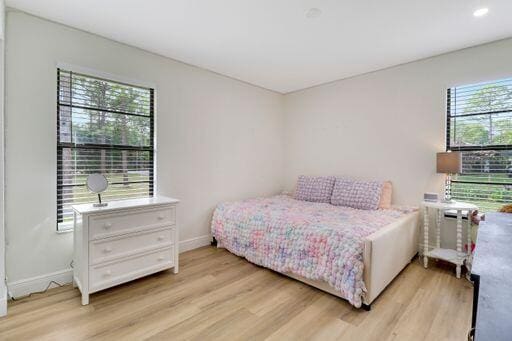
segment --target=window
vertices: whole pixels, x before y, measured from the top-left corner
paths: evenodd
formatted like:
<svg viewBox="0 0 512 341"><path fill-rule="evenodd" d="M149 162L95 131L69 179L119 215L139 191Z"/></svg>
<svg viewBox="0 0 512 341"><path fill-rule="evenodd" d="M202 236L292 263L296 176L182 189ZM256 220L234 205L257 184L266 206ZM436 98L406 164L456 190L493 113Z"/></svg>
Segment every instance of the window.
<svg viewBox="0 0 512 341"><path fill-rule="evenodd" d="M129 85L69 71L58 69L57 75L57 230L71 228L72 214L71 205L96 201L97 197L86 188L86 177L92 173L102 173L108 178L109 187L102 197L105 201L153 196L154 176L154 89Z"/></svg>
<svg viewBox="0 0 512 341"><path fill-rule="evenodd" d="M462 151L462 173L452 177L451 194L454 199L470 202L477 204L482 211L494 211L503 205L512 202L512 78L497 81L450 88L447 92L447 130L446 134L447 150Z"/></svg>

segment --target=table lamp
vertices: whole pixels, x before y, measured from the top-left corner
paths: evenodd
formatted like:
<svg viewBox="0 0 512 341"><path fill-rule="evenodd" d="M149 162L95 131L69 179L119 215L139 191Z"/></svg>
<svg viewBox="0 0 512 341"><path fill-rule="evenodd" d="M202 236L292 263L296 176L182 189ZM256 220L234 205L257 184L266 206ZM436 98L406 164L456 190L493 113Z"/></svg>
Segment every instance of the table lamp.
<svg viewBox="0 0 512 341"><path fill-rule="evenodd" d="M462 157L461 152L441 152L437 154L437 173L442 173L446 174L445 183L445 202L451 202L451 174L461 173L462 169Z"/></svg>

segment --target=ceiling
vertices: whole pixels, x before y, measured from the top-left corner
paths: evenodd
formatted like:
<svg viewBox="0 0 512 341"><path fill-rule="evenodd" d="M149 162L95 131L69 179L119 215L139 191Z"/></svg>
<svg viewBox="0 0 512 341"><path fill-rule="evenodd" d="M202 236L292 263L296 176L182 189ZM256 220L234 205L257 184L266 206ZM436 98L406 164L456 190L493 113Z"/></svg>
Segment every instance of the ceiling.
<svg viewBox="0 0 512 341"><path fill-rule="evenodd" d="M512 36L512 0L268 0L16 0L7 0L7 6L90 32L278 92L286 93L332 81ZM474 18L473 11L480 6L489 7L489 14L480 18ZM318 11L310 12L312 19L306 15L311 7L322 10L318 17Z"/></svg>

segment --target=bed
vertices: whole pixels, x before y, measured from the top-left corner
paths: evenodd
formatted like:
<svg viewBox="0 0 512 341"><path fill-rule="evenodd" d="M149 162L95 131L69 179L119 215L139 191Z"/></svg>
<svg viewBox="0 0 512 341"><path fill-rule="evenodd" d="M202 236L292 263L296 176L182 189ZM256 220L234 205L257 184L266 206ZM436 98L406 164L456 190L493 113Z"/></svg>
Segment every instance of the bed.
<svg viewBox="0 0 512 341"><path fill-rule="evenodd" d="M214 212L212 220L212 235L218 246L246 259L251 262L289 276L349 301L352 305L369 309L370 305L385 288L412 259L417 252L418 230L418 213L416 209L408 208L399 208L372 210L363 210L320 203L296 200L286 195L273 196L219 204Z"/></svg>

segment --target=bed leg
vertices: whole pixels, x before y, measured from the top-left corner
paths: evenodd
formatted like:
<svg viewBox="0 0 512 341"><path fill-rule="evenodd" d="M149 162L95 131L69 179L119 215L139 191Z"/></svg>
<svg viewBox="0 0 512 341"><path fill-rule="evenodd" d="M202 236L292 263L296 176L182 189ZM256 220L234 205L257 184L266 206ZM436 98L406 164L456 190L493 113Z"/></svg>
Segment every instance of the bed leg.
<svg viewBox="0 0 512 341"><path fill-rule="evenodd" d="M371 311L371 304L367 304L369 305L363 303L361 307L363 310L367 311Z"/></svg>
<svg viewBox="0 0 512 341"><path fill-rule="evenodd" d="M217 241L215 237L212 237L211 246L217 246Z"/></svg>

